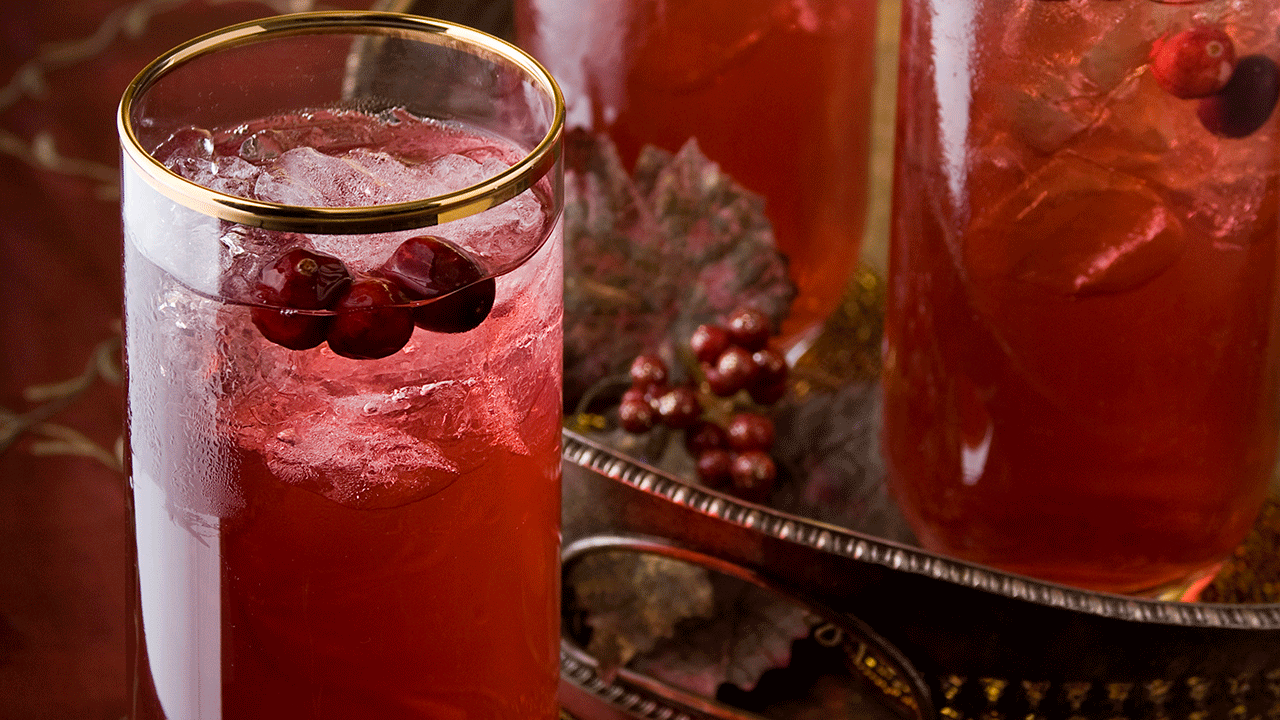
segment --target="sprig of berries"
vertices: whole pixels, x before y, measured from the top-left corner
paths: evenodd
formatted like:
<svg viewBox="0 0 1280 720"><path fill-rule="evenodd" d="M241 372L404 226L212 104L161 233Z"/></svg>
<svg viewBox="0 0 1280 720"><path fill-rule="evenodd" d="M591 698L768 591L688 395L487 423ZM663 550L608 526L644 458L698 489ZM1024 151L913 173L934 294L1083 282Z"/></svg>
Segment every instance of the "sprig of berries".
<svg viewBox="0 0 1280 720"><path fill-rule="evenodd" d="M417 236L404 241L382 266L370 273L355 276L339 258L299 247L290 248L262 269L253 292L252 322L267 340L293 350L311 349L327 342L333 353L353 359L376 359L395 354L407 344L415 326L434 332L457 333L475 329L489 314L496 295L496 282L485 277L479 264L455 246L436 236ZM416 306L412 302L440 299Z"/></svg>
<svg viewBox="0 0 1280 720"><path fill-rule="evenodd" d="M1280 98L1280 68L1270 57L1256 54L1237 59L1234 43L1226 31L1214 25L1200 24L1163 37L1153 43L1149 67L1159 86L1174 97L1197 100L1197 116L1204 127L1212 133L1226 138L1241 138L1253 134L1270 118Z"/></svg>
<svg viewBox="0 0 1280 720"><path fill-rule="evenodd" d="M704 402L694 379L672 385L669 368L659 355L643 354L635 358L629 370L631 386L622 396L617 412L622 429L637 434L662 426L683 431L685 448L694 459L699 480L711 487L727 490L749 501L763 501L774 487L778 468L769 453L776 437L773 423L766 415L754 410L740 410L718 422ZM690 335L689 346L709 393L722 398L733 398L744 392L759 406L773 405L785 394L788 368L784 355L769 344L773 334L769 318L757 309L742 308L730 315L724 324L702 324Z"/></svg>

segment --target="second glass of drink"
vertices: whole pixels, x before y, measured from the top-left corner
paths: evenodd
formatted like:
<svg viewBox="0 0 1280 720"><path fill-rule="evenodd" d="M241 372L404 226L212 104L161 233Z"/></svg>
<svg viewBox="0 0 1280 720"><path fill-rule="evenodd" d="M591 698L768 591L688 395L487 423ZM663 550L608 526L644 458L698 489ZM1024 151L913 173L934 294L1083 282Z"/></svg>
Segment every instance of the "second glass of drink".
<svg viewBox="0 0 1280 720"><path fill-rule="evenodd" d="M908 0L904 4L897 155L886 336L884 446L893 490L925 547L1028 575L1101 590L1143 592L1191 581L1227 556L1248 532L1268 491L1280 435L1280 142L1275 106L1280 92L1278 3L1045 0Z"/></svg>

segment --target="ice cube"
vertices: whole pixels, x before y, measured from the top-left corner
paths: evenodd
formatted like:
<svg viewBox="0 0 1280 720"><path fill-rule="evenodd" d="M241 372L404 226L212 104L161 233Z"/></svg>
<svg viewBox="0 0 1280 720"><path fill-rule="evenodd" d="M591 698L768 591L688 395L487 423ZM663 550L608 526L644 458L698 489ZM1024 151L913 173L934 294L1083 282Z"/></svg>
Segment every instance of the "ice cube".
<svg viewBox="0 0 1280 720"><path fill-rule="evenodd" d="M1134 78L1146 65L1155 33L1146 14L1136 11L1125 11L1113 24L1108 25L1100 38L1089 46L1080 59L1079 67L1083 75L1100 94L1107 94L1117 89L1125 80Z"/></svg>
<svg viewBox="0 0 1280 720"><path fill-rule="evenodd" d="M530 239L542 234L546 220L543 205L532 192L527 191L513 199L478 214L441 226L439 232L456 245L465 249L489 272L499 272L512 267L536 249Z"/></svg>
<svg viewBox="0 0 1280 720"><path fill-rule="evenodd" d="M242 442L248 436L257 444L268 468L282 481L309 490L345 506L363 509L396 507L436 493L448 486L458 475L456 466L430 441L406 433L395 425L372 421L358 412L344 411L336 404L324 411L295 416L283 425L266 427L249 425L242 428Z"/></svg>
<svg viewBox="0 0 1280 720"><path fill-rule="evenodd" d="M258 199L294 206L313 207L331 207L375 204L366 199L374 184L373 178L337 157L326 155L312 148L298 148L284 152L268 166L257 181L255 192Z"/></svg>
<svg viewBox="0 0 1280 720"><path fill-rule="evenodd" d="M969 276L978 282L1015 280L1030 283L1064 295L1078 296L1129 291L1160 275L1180 257L1184 250L1185 236L1181 220L1149 185L1134 177L1069 154L1050 161L1010 195L976 220L965 240L964 256Z"/></svg>
<svg viewBox="0 0 1280 720"><path fill-rule="evenodd" d="M1039 89L1034 91L1028 88L1010 88L1009 101L1011 105L1010 133L1028 147L1039 153L1050 154L1057 151L1092 124L1101 113L1101 108L1090 100L1070 97L1068 89L1054 78L1047 78Z"/></svg>

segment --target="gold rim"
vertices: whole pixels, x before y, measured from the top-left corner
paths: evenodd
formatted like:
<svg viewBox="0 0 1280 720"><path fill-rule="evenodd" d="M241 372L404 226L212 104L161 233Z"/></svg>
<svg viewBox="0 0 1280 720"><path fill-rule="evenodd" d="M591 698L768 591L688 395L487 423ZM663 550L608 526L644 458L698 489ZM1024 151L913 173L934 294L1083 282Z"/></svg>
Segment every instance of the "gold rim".
<svg viewBox="0 0 1280 720"><path fill-rule="evenodd" d="M529 55L498 38L471 28L437 20L391 12L336 11L289 14L235 25L188 41L152 62L128 85L118 108L117 123L124 157L152 187L173 201L204 214L240 224L282 231L341 234L385 232L426 227L473 215L500 204L531 188L557 164L562 150L559 142L565 118L563 95L547 70ZM217 50L275 36L363 31L373 36L413 37L431 43L466 48L520 68L554 100L554 114L548 132L530 153L510 168L481 183L433 198L386 205L332 208L294 206L235 197L206 188L181 177L155 160L140 144L129 113L137 98L170 70Z"/></svg>

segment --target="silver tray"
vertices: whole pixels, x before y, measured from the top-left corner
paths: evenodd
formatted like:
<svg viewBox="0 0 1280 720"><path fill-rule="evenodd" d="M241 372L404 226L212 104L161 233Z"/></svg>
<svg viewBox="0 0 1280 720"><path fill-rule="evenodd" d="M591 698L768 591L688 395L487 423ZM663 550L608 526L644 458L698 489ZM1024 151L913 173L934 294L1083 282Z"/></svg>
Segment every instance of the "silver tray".
<svg viewBox="0 0 1280 720"><path fill-rule="evenodd" d="M1072 719L1162 718L1280 720L1280 604L1220 604L1165 602L1085 591L1013 575L747 502L678 478L567 429L563 437L564 492L592 511L566 514L564 528L565 569L590 553L605 550L657 553L708 567L777 592L828 620L853 666L866 677L891 715L907 718ZM752 718L760 716L623 669L608 675L568 634L562 643L562 703L581 720Z"/></svg>

